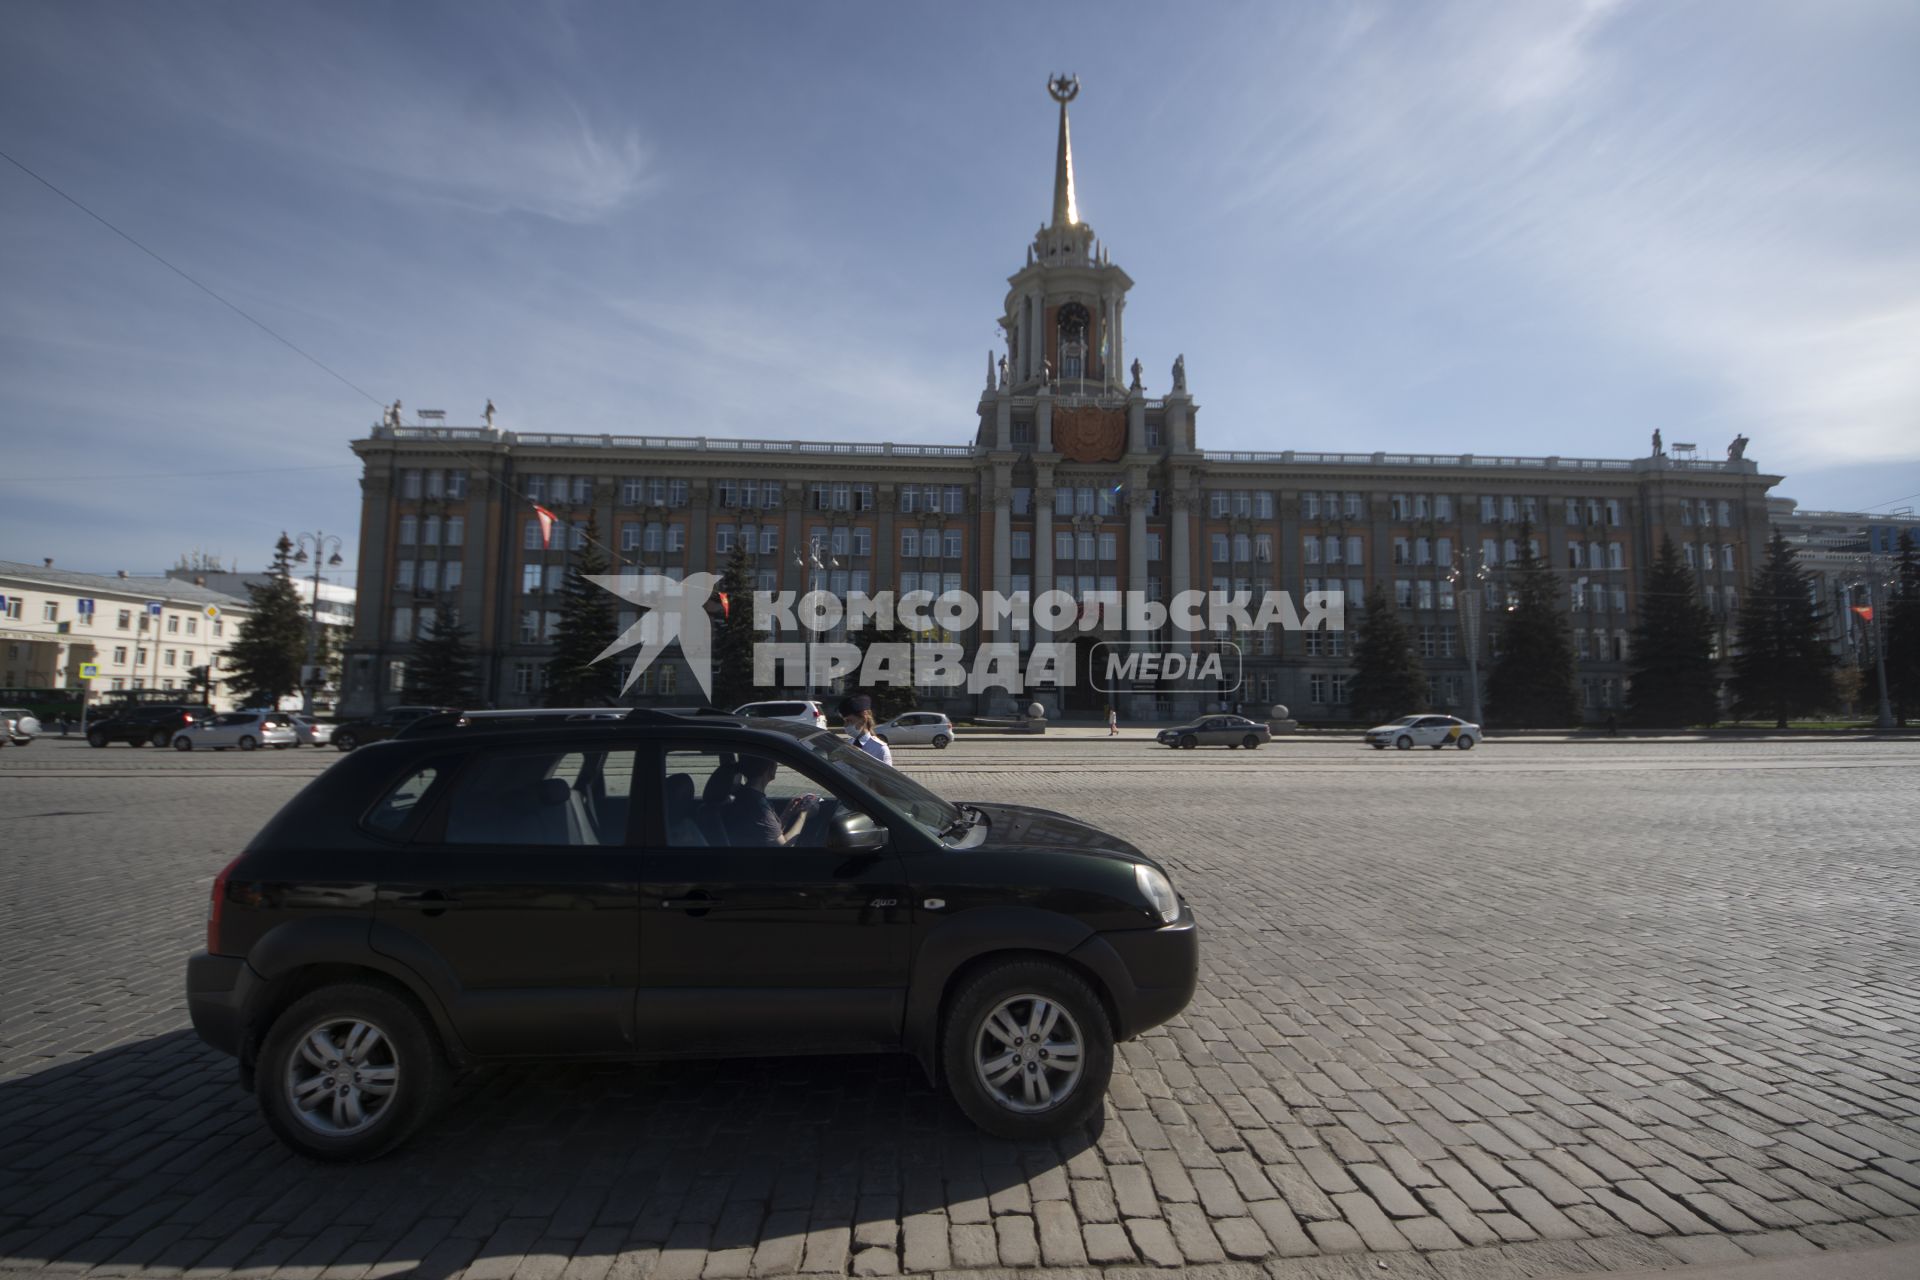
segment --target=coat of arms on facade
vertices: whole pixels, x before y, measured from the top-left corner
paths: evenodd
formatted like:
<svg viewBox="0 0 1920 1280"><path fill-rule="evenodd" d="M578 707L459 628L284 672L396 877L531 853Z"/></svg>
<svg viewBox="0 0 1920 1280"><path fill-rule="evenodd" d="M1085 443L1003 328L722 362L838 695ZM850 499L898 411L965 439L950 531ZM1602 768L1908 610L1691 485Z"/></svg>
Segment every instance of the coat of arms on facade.
<svg viewBox="0 0 1920 1280"><path fill-rule="evenodd" d="M1126 444L1126 420L1124 410L1108 409L1092 406L1054 409L1052 421L1053 448L1068 461L1091 463L1117 461L1124 455Z"/></svg>

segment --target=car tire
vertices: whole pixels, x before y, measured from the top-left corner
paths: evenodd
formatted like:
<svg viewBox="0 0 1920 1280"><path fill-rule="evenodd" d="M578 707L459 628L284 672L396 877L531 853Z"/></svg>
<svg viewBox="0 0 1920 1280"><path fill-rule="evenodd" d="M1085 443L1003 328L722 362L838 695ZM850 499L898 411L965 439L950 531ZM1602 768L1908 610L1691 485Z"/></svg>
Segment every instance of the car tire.
<svg viewBox="0 0 1920 1280"><path fill-rule="evenodd" d="M250 736L243 736L238 739L237 745L242 752L250 752L256 750L259 744L256 739Z"/></svg>
<svg viewBox="0 0 1920 1280"><path fill-rule="evenodd" d="M1459 750L1465 751L1473 749L1476 741L1470 736L1466 735L1462 735L1458 741L1457 745Z"/></svg>
<svg viewBox="0 0 1920 1280"><path fill-rule="evenodd" d="M171 735L169 731L162 729L156 729L148 738L149 743L156 747L164 747L168 745Z"/></svg>
<svg viewBox="0 0 1920 1280"><path fill-rule="evenodd" d="M1410 736L1403 734L1397 738L1395 745L1396 749L1403 751L1412 749L1413 742Z"/></svg>
<svg viewBox="0 0 1920 1280"><path fill-rule="evenodd" d="M106 748L110 743L110 739L103 733L94 732L88 735L87 740L89 746L98 749Z"/></svg>
<svg viewBox="0 0 1920 1280"><path fill-rule="evenodd" d="M1100 1112L1112 1070L1113 1034L1100 998L1080 975L1055 961L1008 960L977 973L955 992L946 1009L941 1060L944 1080L959 1107L981 1130L1010 1140L1045 1140L1074 1132ZM1007 1031L990 1030L989 1023L1037 1037L1014 1049ZM1061 1066L1070 1044L1080 1059L1076 1070ZM997 1069L1008 1086L1021 1080L1021 1087L1008 1089L992 1082ZM1024 1058L1024 1073L1018 1060L1008 1061L1016 1052Z"/></svg>
<svg viewBox="0 0 1920 1280"><path fill-rule="evenodd" d="M193 749L193 744L191 738L186 735L182 735L174 739L173 746L176 751L189 752Z"/></svg>
<svg viewBox="0 0 1920 1280"><path fill-rule="evenodd" d="M1198 747L1197 738L1193 735L1189 734L1181 737L1179 744L1182 749L1192 749Z"/></svg>
<svg viewBox="0 0 1920 1280"><path fill-rule="evenodd" d="M936 734L932 741L932 745L937 749L944 749L951 743L951 736L944 734Z"/></svg>
<svg viewBox="0 0 1920 1280"><path fill-rule="evenodd" d="M333 745L342 753L351 752L358 742L352 733L340 733L333 736Z"/></svg>
<svg viewBox="0 0 1920 1280"><path fill-rule="evenodd" d="M256 1096L268 1125L283 1143L308 1158L325 1162L357 1162L376 1158L404 1141L440 1108L451 1074L432 1026L413 1002L383 986L355 983L320 988L293 1003L275 1019L264 1035L254 1075ZM328 1086L315 1083L354 1066L383 1075L378 1083L390 1086L385 1093L353 1087L370 1083L355 1072L351 1081L342 1078L346 1101L337 1107L305 1107L302 1102ZM344 1055L355 1046L357 1026L375 1029L379 1039L364 1043L359 1061ZM317 1034L344 1056L321 1059L312 1039Z"/></svg>
<svg viewBox="0 0 1920 1280"><path fill-rule="evenodd" d="M1253 734L1247 734L1243 739L1241 745L1249 750L1256 750L1260 744L1258 736Z"/></svg>

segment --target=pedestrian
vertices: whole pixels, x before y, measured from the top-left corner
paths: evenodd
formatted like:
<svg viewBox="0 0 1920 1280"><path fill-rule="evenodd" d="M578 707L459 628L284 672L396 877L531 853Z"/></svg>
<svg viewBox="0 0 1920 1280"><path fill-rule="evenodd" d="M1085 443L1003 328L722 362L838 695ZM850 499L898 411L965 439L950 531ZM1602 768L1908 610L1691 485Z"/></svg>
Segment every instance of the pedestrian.
<svg viewBox="0 0 1920 1280"><path fill-rule="evenodd" d="M893 762L889 745L874 734L875 723L871 698L866 695L850 695L839 704L839 711L843 725L852 744L882 763L891 766Z"/></svg>
<svg viewBox="0 0 1920 1280"><path fill-rule="evenodd" d="M1111 704L1108 709L1107 721L1109 732L1109 737L1118 736L1119 732L1117 714L1117 709Z"/></svg>

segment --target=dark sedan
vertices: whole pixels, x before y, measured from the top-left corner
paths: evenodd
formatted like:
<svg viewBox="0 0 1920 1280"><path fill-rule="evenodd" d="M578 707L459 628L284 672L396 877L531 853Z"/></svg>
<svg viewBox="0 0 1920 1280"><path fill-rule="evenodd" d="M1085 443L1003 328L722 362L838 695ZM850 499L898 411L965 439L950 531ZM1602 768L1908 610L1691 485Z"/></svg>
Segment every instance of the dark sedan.
<svg viewBox="0 0 1920 1280"><path fill-rule="evenodd" d="M1190 749L1200 746L1221 746L1254 749L1271 741L1271 731L1268 725L1239 715L1220 714L1206 716L1186 724L1162 730L1157 735L1157 741L1169 747Z"/></svg>

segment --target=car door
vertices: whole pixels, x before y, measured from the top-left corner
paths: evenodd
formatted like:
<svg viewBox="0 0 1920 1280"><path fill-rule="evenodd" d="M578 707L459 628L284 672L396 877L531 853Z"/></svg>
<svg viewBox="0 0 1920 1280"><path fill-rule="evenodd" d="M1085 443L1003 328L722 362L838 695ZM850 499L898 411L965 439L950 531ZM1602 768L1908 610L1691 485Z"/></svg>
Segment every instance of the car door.
<svg viewBox="0 0 1920 1280"><path fill-rule="evenodd" d="M490 748L463 759L444 757L425 768L452 773L440 785L433 812L407 844L393 853L378 892L373 946L411 966L439 992L464 1043L476 1054L495 1056L626 1055L634 1049L632 1016L639 947L638 861L628 835L635 756L633 746L600 740Z"/></svg>
<svg viewBox="0 0 1920 1280"><path fill-rule="evenodd" d="M641 952L635 1034L642 1051L665 1055L805 1053L897 1048L903 1016L912 915L901 857L893 850L849 851L822 844L832 816L862 804L857 794L826 765L803 759L803 752L758 745L738 756L724 742L690 739L665 741L651 768L662 798L640 854ZM810 793L825 800L791 844L776 844L772 834L789 802ZM767 761L776 765L773 779L756 788L747 775Z"/></svg>
<svg viewBox="0 0 1920 1280"><path fill-rule="evenodd" d="M890 745L920 745L930 741L931 735L927 727L928 717L923 714L909 713L897 717L894 728L889 730L885 735Z"/></svg>

